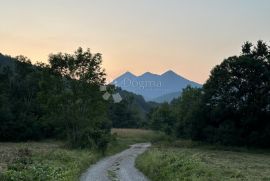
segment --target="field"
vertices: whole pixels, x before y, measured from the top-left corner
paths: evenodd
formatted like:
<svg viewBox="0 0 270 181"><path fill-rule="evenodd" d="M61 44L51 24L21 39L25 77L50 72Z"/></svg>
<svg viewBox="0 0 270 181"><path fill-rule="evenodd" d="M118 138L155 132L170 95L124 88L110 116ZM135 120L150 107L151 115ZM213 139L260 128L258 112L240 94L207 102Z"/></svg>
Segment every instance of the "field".
<svg viewBox="0 0 270 181"><path fill-rule="evenodd" d="M136 160L136 166L153 181L162 181L166 180L170 181L191 180L251 180L249 181L259 180L270 181L270 150L264 150L247 149L239 147L228 147L212 145L183 140L172 141L163 134L152 131L136 129L113 129L114 140L110 144L106 155L111 155L127 148L131 144L142 142L152 142L153 146ZM0 180L14 181L21 180L62 181L60 180L69 181L78 180L80 174L91 165L103 157L99 152L91 150L86 150L70 149L66 148L63 142L51 141L45 141L41 142L15 143L0 143L0 174L1 172Z"/></svg>
<svg viewBox="0 0 270 181"><path fill-rule="evenodd" d="M136 166L146 175L154 181L162 181L167 180L171 181L190 180L211 180L215 181L220 180L248 180L253 181L261 180L270 181L270 152L265 150L249 150L242 148L223 147L196 143L190 141L180 140L172 144L156 144L149 150L140 156L136 161Z"/></svg>
<svg viewBox="0 0 270 181"><path fill-rule="evenodd" d="M86 169L89 165L95 162L100 158L101 158L101 154L93 151L87 150L71 150L64 147L63 143L57 142L47 141L49 142L40 142L18 143L0 143L0 164L1 162L0 173L2 173L0 180L30 180L73 180L77 180L82 171Z"/></svg>
<svg viewBox="0 0 270 181"><path fill-rule="evenodd" d="M151 142L153 143L165 140L167 141L169 138L164 134L163 133L150 130L138 129L112 129L112 134L116 135L118 141L122 143L130 144L146 142Z"/></svg>
<svg viewBox="0 0 270 181"><path fill-rule="evenodd" d="M73 149L68 149L63 142L51 141L44 141L40 142L14 143L0 143L0 180L14 181L21 180L29 181L33 180L50 181L62 180L69 181L77 180L83 171L84 171L91 165L103 157L103 155L97 151L84 149L85 150ZM110 144L108 149L105 155L111 155L121 151L129 147L130 144L141 142L148 142L156 140L163 136L162 134L158 134L152 131L129 129L113 129L112 132L114 136L114 140Z"/></svg>

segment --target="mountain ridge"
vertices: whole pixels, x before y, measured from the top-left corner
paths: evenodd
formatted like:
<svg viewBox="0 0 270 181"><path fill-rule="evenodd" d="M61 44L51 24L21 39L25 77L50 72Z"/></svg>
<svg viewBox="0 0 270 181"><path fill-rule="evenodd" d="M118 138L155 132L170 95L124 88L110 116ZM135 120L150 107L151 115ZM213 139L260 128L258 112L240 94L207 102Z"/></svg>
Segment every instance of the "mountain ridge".
<svg viewBox="0 0 270 181"><path fill-rule="evenodd" d="M146 101L151 101L160 100L157 102L170 102L174 98L179 97L181 90L189 85L192 87L201 87L202 85L193 81L187 79L171 70L169 70L159 75L155 73L147 72L137 76L129 71L126 72L115 79L112 83L113 84L122 89L143 96ZM164 97L164 100L159 98Z"/></svg>

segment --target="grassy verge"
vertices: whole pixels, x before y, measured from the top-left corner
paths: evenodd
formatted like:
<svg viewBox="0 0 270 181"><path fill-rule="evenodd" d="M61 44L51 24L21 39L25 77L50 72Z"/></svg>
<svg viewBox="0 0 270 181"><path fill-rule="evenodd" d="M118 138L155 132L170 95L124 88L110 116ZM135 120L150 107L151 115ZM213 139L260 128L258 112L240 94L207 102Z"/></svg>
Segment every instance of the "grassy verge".
<svg viewBox="0 0 270 181"><path fill-rule="evenodd" d="M263 150L249 150L242 148L223 147L203 144L182 140L170 144L166 143L160 144L155 144L150 150L139 156L136 162L136 166L151 179L154 181L159 181L168 180L172 181L189 180L248 180L252 181L257 180L270 180L270 156L269 151Z"/></svg>
<svg viewBox="0 0 270 181"><path fill-rule="evenodd" d="M0 149L1 155L1 165L2 175L0 176L0 180L11 181L26 180L24 181L45 180L77 180L82 171L82 170L86 169L89 165L95 162L102 157L98 152L87 150L74 150L68 149L64 147L63 143L59 142L32 142L30 143L1 143Z"/></svg>
<svg viewBox="0 0 270 181"><path fill-rule="evenodd" d="M103 155L97 151L89 150L70 149L66 148L62 142L50 141L42 142L16 143L0 143L0 180L9 181L37 181L35 180L44 181L73 181L78 179L82 172L86 170L91 165L103 157ZM112 132L115 136L115 140L110 143L106 155L111 155L121 151L129 147L130 144L141 142L148 142L158 140L164 135L151 131L131 129L113 129Z"/></svg>

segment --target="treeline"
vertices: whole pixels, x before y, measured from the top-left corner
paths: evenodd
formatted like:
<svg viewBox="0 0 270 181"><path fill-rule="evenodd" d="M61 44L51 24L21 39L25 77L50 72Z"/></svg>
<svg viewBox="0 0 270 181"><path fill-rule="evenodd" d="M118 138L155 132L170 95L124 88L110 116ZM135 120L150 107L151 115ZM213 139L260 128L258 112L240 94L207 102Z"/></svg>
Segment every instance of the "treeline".
<svg viewBox="0 0 270 181"><path fill-rule="evenodd" d="M119 92L121 96L123 99L120 103L116 104L111 104L109 114L112 121L112 126L115 128L147 128L148 124L147 114L150 110L158 105L158 103L150 102L146 102L143 97L143 96L139 95L117 88L116 92Z"/></svg>
<svg viewBox="0 0 270 181"><path fill-rule="evenodd" d="M238 56L229 57L213 69L209 78L205 84L200 89L188 87L184 90L181 97L175 100L170 104L164 104L154 109L149 113L150 127L157 130L161 130L169 134L177 137L203 141L227 145L250 146L255 147L270 147L270 55L269 46L263 41L258 41L254 47L251 42L246 42L242 47L242 54Z"/></svg>
<svg viewBox="0 0 270 181"><path fill-rule="evenodd" d="M104 93L100 91L100 86L105 84L105 73L101 66L102 60L101 54L92 54L89 49L85 51L80 47L74 54L62 54L64 53L52 54L49 57L49 64L39 63L33 65L30 60L25 57L21 56L14 58L6 56L0 55L0 141L18 141L37 140L51 138L64 139L72 147L89 148L98 148L104 151L111 138L110 131L112 124L116 124L120 112L122 119L127 120L131 126L138 127L137 118L136 114L133 109L128 109L132 101L132 94L129 100L125 99L120 103L116 104L111 100L104 100L102 97ZM112 94L114 90L111 86L107 91Z"/></svg>

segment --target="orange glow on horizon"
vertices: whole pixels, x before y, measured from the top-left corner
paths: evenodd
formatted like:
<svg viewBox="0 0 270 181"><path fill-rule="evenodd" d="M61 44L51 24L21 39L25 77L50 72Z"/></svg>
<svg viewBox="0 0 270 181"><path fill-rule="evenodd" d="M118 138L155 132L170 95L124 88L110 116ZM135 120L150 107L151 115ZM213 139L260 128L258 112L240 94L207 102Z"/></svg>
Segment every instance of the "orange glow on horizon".
<svg viewBox="0 0 270 181"><path fill-rule="evenodd" d="M207 79L212 68L229 56L238 55L243 42L248 40L253 42L262 39L268 42L270 35L270 25L266 17L270 16L269 6L270 1L263 1L259 3L253 1L241 0L213 1L209 0L201 1L174 0L168 1L158 0L136 1L127 0L111 1L94 0L88 1L58 0L37 1L31 0L27 1L12 0L1 3L0 19L1 23L0 34L0 52L11 56L22 55L29 57L33 62L40 61L46 62L50 53L64 52L71 53L80 46L84 48L90 48L93 53L103 53L103 66L106 70L109 79L113 79L125 72L129 71L137 75L147 72L161 74L167 70L171 70L188 79L203 84Z"/></svg>

